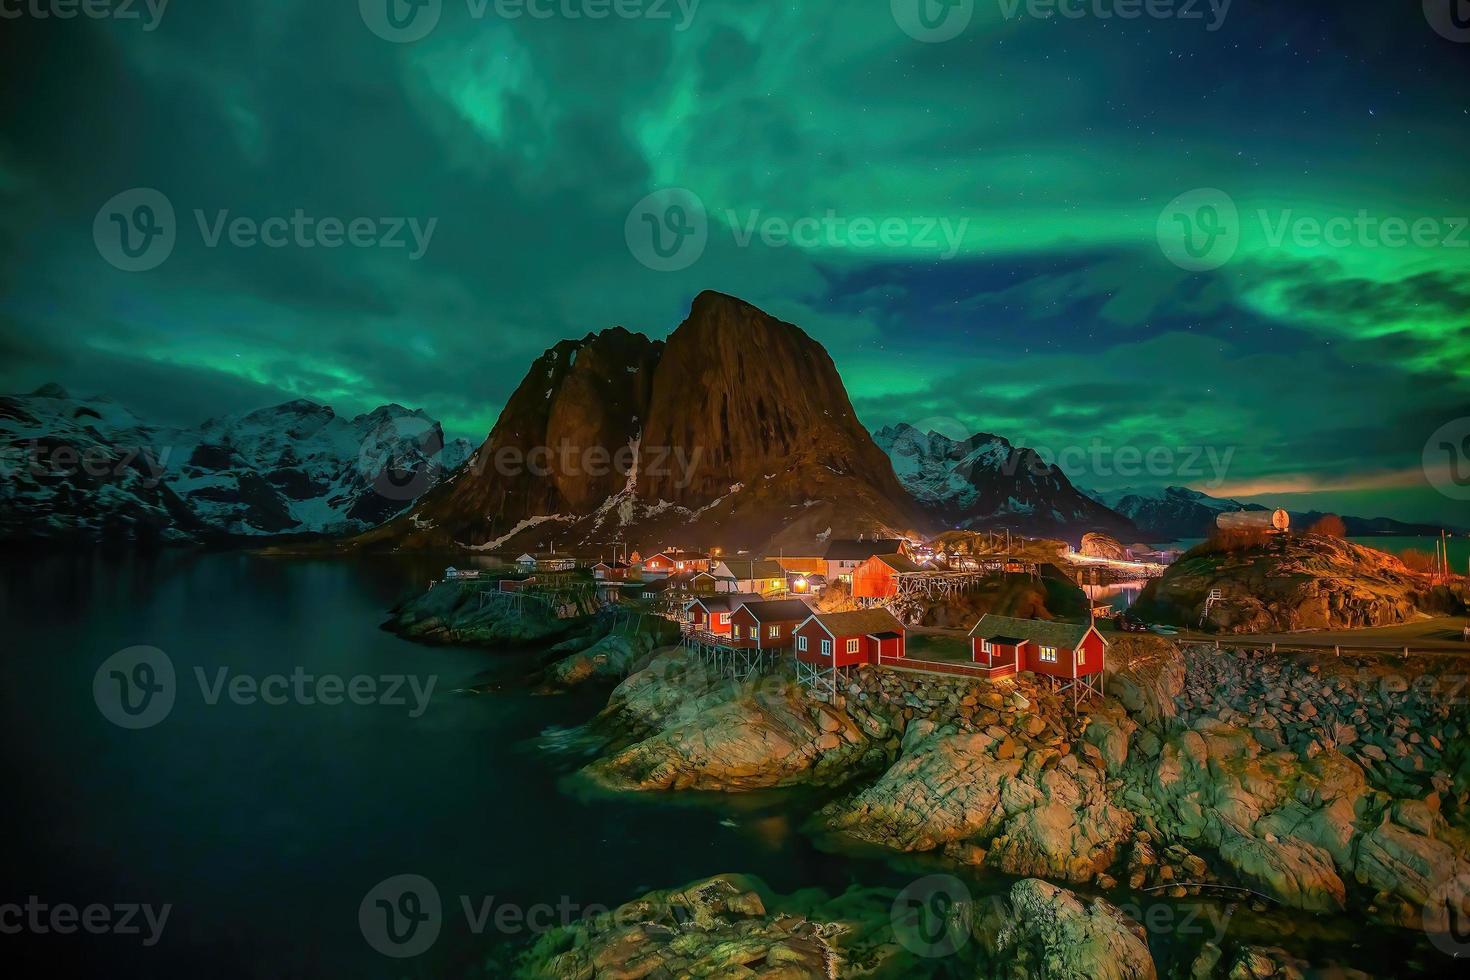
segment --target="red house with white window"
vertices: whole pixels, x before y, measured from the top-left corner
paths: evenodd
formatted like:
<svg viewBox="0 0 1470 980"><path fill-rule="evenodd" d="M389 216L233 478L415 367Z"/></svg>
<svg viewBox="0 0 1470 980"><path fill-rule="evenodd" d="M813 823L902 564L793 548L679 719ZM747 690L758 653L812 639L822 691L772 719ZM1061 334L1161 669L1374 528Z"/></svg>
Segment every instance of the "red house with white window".
<svg viewBox="0 0 1470 980"><path fill-rule="evenodd" d="M904 655L905 627L885 608L859 611L811 615L795 629L795 654L798 661L817 667L839 668L864 664L877 664L880 652L887 657L900 657Z"/></svg>
<svg viewBox="0 0 1470 980"><path fill-rule="evenodd" d="M759 649L790 649L793 645L796 628L813 614L805 601L800 599L745 601L732 615L732 640L746 642Z"/></svg>
<svg viewBox="0 0 1470 980"><path fill-rule="evenodd" d="M709 556L701 553L672 550L655 553L642 561L644 572L656 575L666 575L689 571L709 571Z"/></svg>
<svg viewBox="0 0 1470 980"><path fill-rule="evenodd" d="M743 603L760 601L760 596L749 593L713 593L694 598L685 608L690 626L694 631L720 636L732 636L733 615Z"/></svg>
<svg viewBox="0 0 1470 980"><path fill-rule="evenodd" d="M1023 671L1048 677L1061 685L1061 690L1084 691L1101 694L1101 678L1105 665L1107 642L1094 625L1065 623L1015 618L986 614L971 631L972 660L994 677L1010 676Z"/></svg>

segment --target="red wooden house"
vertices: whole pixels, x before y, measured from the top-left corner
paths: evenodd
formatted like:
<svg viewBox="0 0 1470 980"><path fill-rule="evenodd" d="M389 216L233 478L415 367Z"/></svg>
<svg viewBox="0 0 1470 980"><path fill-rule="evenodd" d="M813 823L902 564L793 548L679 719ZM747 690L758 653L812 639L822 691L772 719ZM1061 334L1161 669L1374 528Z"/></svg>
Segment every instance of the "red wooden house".
<svg viewBox="0 0 1470 980"><path fill-rule="evenodd" d="M813 614L811 608L801 599L746 601L732 615L732 640L745 641L759 649L789 649L793 645L796 628Z"/></svg>
<svg viewBox="0 0 1470 980"><path fill-rule="evenodd" d="M889 657L904 656L905 628L891 613L883 608L851 612L812 614L795 629L795 651L797 660L818 667L844 667L862 664L876 664L880 653Z"/></svg>
<svg viewBox="0 0 1470 980"><path fill-rule="evenodd" d="M643 560L643 571L649 574L658 575L673 574L686 571L709 571L709 556L701 553L670 550L654 554Z"/></svg>
<svg viewBox="0 0 1470 980"><path fill-rule="evenodd" d="M1055 682L1063 682L1060 689L1101 694L1101 676L1104 670L1107 642L1094 625L1054 622L999 616L986 614L970 632L973 660L993 677L1006 676L1025 671L1051 678Z"/></svg>
<svg viewBox="0 0 1470 980"><path fill-rule="evenodd" d="M685 608L691 628L696 631L719 636L730 636L732 632L732 621L736 610L745 603L761 600L759 595L748 593L712 593L694 598Z"/></svg>
<svg viewBox="0 0 1470 980"><path fill-rule="evenodd" d="M852 573L851 596L855 599L881 599L891 597L898 593L898 574L902 572L916 572L921 570L920 566L902 554L881 554L870 557L857 566Z"/></svg>

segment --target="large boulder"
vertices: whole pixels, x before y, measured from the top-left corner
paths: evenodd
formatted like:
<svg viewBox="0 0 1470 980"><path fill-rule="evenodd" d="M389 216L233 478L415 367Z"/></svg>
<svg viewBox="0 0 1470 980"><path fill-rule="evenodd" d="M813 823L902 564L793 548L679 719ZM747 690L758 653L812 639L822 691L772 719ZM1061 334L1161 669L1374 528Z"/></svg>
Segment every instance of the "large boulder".
<svg viewBox="0 0 1470 980"><path fill-rule="evenodd" d="M990 975L997 978L1044 977L1054 980L1152 980L1157 974L1143 927L1129 920L1118 908L1100 898L1084 899L1067 890L1036 879L1025 879L1013 885L1009 894L1010 917L996 938L996 959Z"/></svg>

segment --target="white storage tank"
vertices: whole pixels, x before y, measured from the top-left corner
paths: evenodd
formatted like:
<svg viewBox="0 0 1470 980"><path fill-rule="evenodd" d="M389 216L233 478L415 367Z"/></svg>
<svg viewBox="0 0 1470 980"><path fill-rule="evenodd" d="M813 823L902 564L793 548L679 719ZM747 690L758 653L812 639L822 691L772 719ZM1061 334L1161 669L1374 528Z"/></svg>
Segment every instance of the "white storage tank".
<svg viewBox="0 0 1470 980"><path fill-rule="evenodd" d="M1225 512L1218 515L1216 522L1218 527L1223 530L1261 530L1279 532L1288 531L1290 524L1290 516L1285 510L1280 508L1272 510L1244 511Z"/></svg>

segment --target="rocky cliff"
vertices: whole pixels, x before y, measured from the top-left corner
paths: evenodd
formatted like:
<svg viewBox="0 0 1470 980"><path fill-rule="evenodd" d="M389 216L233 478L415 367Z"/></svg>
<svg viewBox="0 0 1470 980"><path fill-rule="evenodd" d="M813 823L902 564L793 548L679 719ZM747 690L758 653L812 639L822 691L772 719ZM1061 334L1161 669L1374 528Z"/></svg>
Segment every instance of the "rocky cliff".
<svg viewBox="0 0 1470 980"><path fill-rule="evenodd" d="M807 783L838 787L843 793L812 819L819 832L866 846L933 855L952 864L1090 887L1132 901L1247 899L1283 937L1314 916L1342 912L1391 926L1447 928L1436 891L1470 872L1470 744L1466 738L1463 657L1408 661L1274 655L1171 643L1157 636L1114 636L1106 696L1075 718L1046 688L1025 677L994 683L863 667L844 682L844 704L838 709L803 698L782 675L738 686L710 677L676 651L662 656L618 687L598 725L621 735L620 746L589 769L605 787L640 790L692 788L734 791ZM989 938L1008 960L1056 964L1057 975L1149 976L1153 966L1134 930L1108 907L1037 882L1010 896L1018 908L1051 908L1039 921L1022 914ZM1213 940L1172 952L1183 976L1295 961L1285 952L1252 946L1220 929ZM1067 949L1097 957L1099 974L1073 971Z"/></svg>
<svg viewBox="0 0 1470 980"><path fill-rule="evenodd" d="M537 360L468 466L415 507L411 515L361 538L358 546L399 548L457 546L507 552L547 546L574 548L619 540L645 547L676 545L759 547L816 543L830 536L904 532L923 522L885 457L859 423L830 356L803 331L735 298L707 291L696 298L688 316L663 344L619 328L557 345Z"/></svg>
<svg viewBox="0 0 1470 980"><path fill-rule="evenodd" d="M1315 534L1288 534L1236 545L1208 540L1185 554L1160 578L1148 583L1135 607L1138 614L1154 621L1194 627L1203 622L1223 632L1263 632L1387 625L1404 622L1421 612L1454 613L1462 601L1442 590L1432 591L1425 576L1410 572L1396 557L1331 536ZM1222 596L1205 616L1205 603L1212 589L1220 589Z"/></svg>

